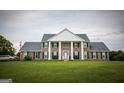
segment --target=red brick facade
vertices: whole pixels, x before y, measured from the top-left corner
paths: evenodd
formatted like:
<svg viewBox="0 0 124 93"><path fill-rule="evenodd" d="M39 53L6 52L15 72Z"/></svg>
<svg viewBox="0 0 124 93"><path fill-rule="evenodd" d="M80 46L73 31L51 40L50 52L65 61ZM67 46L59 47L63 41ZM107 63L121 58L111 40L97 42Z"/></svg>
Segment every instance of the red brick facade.
<svg viewBox="0 0 124 93"><path fill-rule="evenodd" d="M89 60L93 60L93 53L91 49L90 48L90 47L82 49L85 51L83 52L87 52L87 58L84 59ZM71 56L71 47L69 42L69 47L67 48L63 47L63 43L62 42L61 51L61 58L62 60L63 52L64 50L69 51L69 60ZM43 48L42 46L40 53L40 58L37 59L42 60L44 59L44 52L48 52L48 48ZM77 48L73 47L73 52L76 51L78 51L79 55L79 60L81 60L81 47L79 43L79 47L75 47ZM102 57L102 52L96 52L96 59L94 60L103 60ZM27 52L28 56L30 56L34 61L35 59L35 57L34 52L36 51L31 52L33 51L29 51ZM53 52L55 51L59 53L59 45L57 48L51 47L51 55L52 53ZM24 59L24 52L20 52L20 58L21 60ZM109 60L109 53L107 52L105 52L106 56L106 59L104 60Z"/></svg>

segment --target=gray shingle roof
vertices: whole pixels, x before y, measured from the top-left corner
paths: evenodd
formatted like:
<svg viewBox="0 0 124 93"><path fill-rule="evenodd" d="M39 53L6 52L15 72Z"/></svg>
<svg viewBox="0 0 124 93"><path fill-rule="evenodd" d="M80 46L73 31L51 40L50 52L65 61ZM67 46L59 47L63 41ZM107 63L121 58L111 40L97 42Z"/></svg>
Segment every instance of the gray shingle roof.
<svg viewBox="0 0 124 93"><path fill-rule="evenodd" d="M57 34L44 34L42 40L42 42L46 42L47 40ZM90 41L87 35L85 34L75 34L78 36L83 39L87 42L89 42Z"/></svg>
<svg viewBox="0 0 124 93"><path fill-rule="evenodd" d="M81 38L85 40L87 42L89 42L90 41L87 35L85 34L75 34L77 35Z"/></svg>
<svg viewBox="0 0 124 93"><path fill-rule="evenodd" d="M41 42L25 42L23 46L21 47L20 51L40 51L41 47Z"/></svg>
<svg viewBox="0 0 124 93"><path fill-rule="evenodd" d="M45 42L50 38L52 37L56 34L44 34L42 40L40 41Z"/></svg>
<svg viewBox="0 0 124 93"><path fill-rule="evenodd" d="M40 51L41 47L41 42L25 42L21 49L19 50L22 51ZM106 45L102 42L90 42L91 50L94 51L101 51L102 52L103 51L108 52L109 50Z"/></svg>
<svg viewBox="0 0 124 93"><path fill-rule="evenodd" d="M105 52L109 51L108 47L102 42L90 42L91 50L94 51L105 51Z"/></svg>

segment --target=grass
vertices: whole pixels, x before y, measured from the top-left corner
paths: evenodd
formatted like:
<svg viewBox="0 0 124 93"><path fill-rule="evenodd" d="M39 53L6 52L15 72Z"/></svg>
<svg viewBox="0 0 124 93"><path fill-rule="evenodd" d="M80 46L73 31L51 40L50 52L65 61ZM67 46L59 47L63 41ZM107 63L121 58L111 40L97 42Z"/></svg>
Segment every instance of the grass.
<svg viewBox="0 0 124 93"><path fill-rule="evenodd" d="M57 62L51 61L47 61L43 62L37 61L25 61L23 62L19 61L17 62L0 62L0 79L10 79L10 78L15 82L25 83L29 82L34 83L32 82L39 83L43 82L48 83L46 82L51 83L69 83L67 82L74 83L84 83L82 82L89 83L102 83L106 82L107 83L117 83L115 82L121 83L123 82L124 84L124 62L120 62L114 61L116 62L104 61L67 61L68 62L60 61L55 61Z"/></svg>

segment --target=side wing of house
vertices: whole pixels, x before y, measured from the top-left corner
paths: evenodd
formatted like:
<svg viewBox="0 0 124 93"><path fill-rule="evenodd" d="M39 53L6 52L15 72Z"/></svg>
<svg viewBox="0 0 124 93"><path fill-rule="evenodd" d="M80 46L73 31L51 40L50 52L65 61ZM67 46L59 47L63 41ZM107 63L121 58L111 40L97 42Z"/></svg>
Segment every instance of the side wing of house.
<svg viewBox="0 0 124 93"><path fill-rule="evenodd" d="M20 52L20 59L22 60L26 57L24 56L29 56L33 59L36 60L40 60L41 58L41 42L25 42L23 46L21 47Z"/></svg>
<svg viewBox="0 0 124 93"><path fill-rule="evenodd" d="M90 48L89 59L95 59L102 60L100 59L105 60L109 60L109 50L107 46L102 42L90 42Z"/></svg>

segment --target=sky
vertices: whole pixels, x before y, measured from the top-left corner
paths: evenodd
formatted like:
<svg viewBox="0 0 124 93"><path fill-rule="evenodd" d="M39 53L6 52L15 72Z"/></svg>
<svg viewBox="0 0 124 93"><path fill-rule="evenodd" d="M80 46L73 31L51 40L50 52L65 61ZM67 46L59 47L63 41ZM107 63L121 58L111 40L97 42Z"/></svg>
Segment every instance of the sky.
<svg viewBox="0 0 124 93"><path fill-rule="evenodd" d="M0 35L2 35L13 43L17 53L20 47L19 46L19 45L21 41L23 45L25 41L26 42L40 42L42 38L43 34L48 33L58 33L64 29L66 28L76 34L87 34L91 42L103 42L107 45L110 50L124 50L124 11L122 10L115 10L117 11L111 10L65 10L19 10L0 10Z"/></svg>

